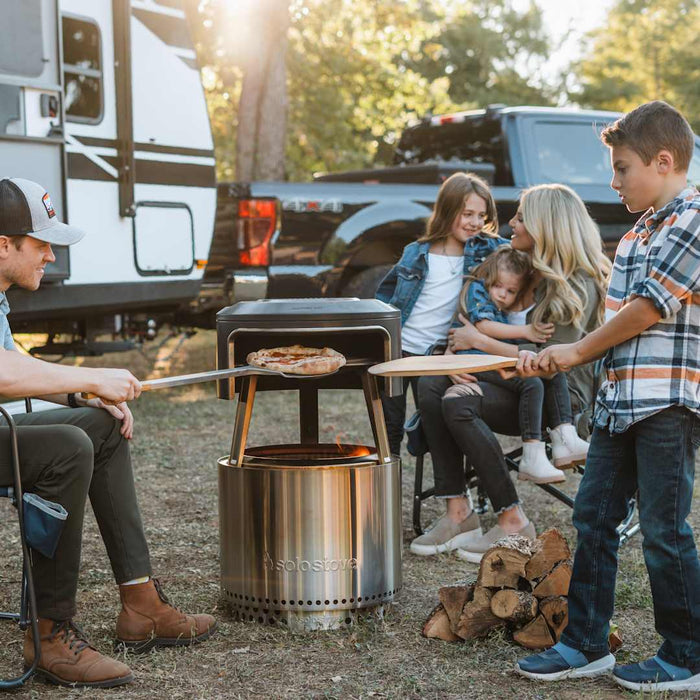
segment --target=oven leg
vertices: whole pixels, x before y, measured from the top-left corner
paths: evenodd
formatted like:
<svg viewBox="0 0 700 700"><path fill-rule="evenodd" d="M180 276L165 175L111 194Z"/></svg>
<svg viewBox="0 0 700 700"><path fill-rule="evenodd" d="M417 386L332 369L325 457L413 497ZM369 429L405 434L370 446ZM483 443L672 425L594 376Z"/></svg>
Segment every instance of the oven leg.
<svg viewBox="0 0 700 700"><path fill-rule="evenodd" d="M388 441L388 436L376 377L365 371L362 375L363 388L372 430L378 455L381 463L386 463L391 461L391 456Z"/></svg>
<svg viewBox="0 0 700 700"><path fill-rule="evenodd" d="M230 466L242 466L243 459L252 413L256 390L258 375L252 375L243 378L241 384L240 392L238 397L231 450L229 461Z"/></svg>
<svg viewBox="0 0 700 700"><path fill-rule="evenodd" d="M318 398L318 389L313 386L308 386L308 384L299 389L299 408L300 440L301 444L318 444L319 438L319 421Z"/></svg>

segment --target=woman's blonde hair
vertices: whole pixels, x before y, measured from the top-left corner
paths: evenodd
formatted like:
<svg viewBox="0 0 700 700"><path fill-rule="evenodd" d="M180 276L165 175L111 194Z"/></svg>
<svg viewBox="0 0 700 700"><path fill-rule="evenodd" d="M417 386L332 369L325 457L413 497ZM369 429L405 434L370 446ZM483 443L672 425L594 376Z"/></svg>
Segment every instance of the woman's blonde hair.
<svg viewBox="0 0 700 700"><path fill-rule="evenodd" d="M476 194L483 199L486 205L486 217L482 232L491 237L498 237L498 223L496 205L488 185L482 178L470 173L455 173L444 181L441 187L432 213L428 220L425 234L417 240L421 242L430 241L437 241L447 238L453 223L463 210L466 199L472 194Z"/></svg>
<svg viewBox="0 0 700 700"><path fill-rule="evenodd" d="M524 284L520 286L522 291L533 271L532 263L529 256L523 252L513 249L508 244L499 247L489 254L482 263L477 266L470 274L467 282L463 287L459 299L459 312L467 317L467 299L469 284L475 279L482 280L487 290L498 281L498 269L507 271L523 278Z"/></svg>
<svg viewBox="0 0 700 700"><path fill-rule="evenodd" d="M611 263L604 253L598 227L590 216L581 198L569 187L559 184L546 184L532 187L522 192L520 203L520 210L525 228L534 241L532 259L533 269L540 273L545 289L544 297L533 312L532 322L543 321L566 325L573 324L581 328L584 310L589 302L586 287L586 275L594 281L598 295L597 323L603 323L607 278L611 268Z"/></svg>

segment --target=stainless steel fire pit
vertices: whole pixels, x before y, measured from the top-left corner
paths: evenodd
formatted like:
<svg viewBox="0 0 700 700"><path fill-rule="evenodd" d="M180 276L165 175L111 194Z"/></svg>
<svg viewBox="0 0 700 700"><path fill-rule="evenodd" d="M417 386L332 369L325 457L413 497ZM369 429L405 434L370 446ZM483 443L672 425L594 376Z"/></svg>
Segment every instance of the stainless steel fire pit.
<svg viewBox="0 0 700 700"><path fill-rule="evenodd" d="M337 300L288 300L238 304L217 314L219 369L243 362L248 349L300 343L311 346L327 345L343 351L349 363L336 375L309 382L252 376L219 385L219 397L231 399L238 389L236 416L230 455L218 459L221 581L223 599L240 620L284 624L293 630L327 629L353 623L359 614L382 613L401 587L401 471L399 458L390 454L376 379L366 372L370 365L400 356L400 312L376 300ZM319 389L363 388L374 442L374 446L322 444L318 443ZM260 390L296 389L299 393L299 444L246 447L256 393ZM387 391L394 392L397 383L386 382Z"/></svg>
<svg viewBox="0 0 700 700"><path fill-rule="evenodd" d="M226 602L241 620L283 624L294 630L326 629L352 623L358 613L380 610L393 599L401 584L401 529L400 464L397 458L381 465L369 447L325 445L283 445L247 450L241 467L232 467L227 456L219 460L219 486L221 522L221 553L222 587Z"/></svg>

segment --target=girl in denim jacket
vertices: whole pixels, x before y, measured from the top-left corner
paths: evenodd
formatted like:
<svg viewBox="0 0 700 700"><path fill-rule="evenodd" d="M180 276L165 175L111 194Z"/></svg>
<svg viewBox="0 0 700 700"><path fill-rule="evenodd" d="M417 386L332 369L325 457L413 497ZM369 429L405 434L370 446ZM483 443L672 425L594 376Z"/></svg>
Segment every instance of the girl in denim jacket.
<svg viewBox="0 0 700 700"><path fill-rule="evenodd" d="M434 210L427 223L426 232L421 238L405 247L400 259L379 285L375 298L398 307L401 312L403 356L429 354L436 344L446 344L447 334L454 316L460 292L468 273L494 250L509 241L498 236L498 222L495 202L486 182L473 174L457 173L447 179L440 188ZM382 398L391 451L398 455L403 435L406 404L406 391L410 381L415 397L417 378L405 378L403 395Z"/></svg>

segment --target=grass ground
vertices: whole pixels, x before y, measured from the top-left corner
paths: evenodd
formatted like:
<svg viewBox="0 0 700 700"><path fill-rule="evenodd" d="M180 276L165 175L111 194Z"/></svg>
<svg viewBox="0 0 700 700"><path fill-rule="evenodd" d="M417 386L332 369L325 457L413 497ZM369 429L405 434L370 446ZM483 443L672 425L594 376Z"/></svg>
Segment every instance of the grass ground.
<svg viewBox="0 0 700 700"><path fill-rule="evenodd" d="M609 678L552 685L532 683L513 674L513 664L525 651L497 633L484 640L456 645L422 638L421 625L436 602L438 587L477 569L450 555L420 558L407 551L413 535L410 523L413 482L412 460L403 454L404 584L394 606L383 621L365 622L350 630L293 635L286 630L233 621L219 603L216 459L226 453L230 441L234 403L215 400L213 385L198 385L191 388L146 394L133 405L137 428L133 444L134 471L155 570L172 600L184 610L214 612L221 626L215 639L191 649L167 650L127 659L137 678L132 685L110 691L64 690L33 681L12 696L19 698L97 697L102 691L111 698L236 698L267 697L374 698L616 698L625 696ZM617 587L617 621L625 643L617 658L623 662L651 655L658 646L639 535L623 547ZM119 599L92 513L86 520L79 593L79 621L98 649L109 654ZM144 351L93 360L84 363L128 366L140 377L210 369L214 363L214 333L199 333L171 355L176 340ZM361 392L323 392L320 404L322 437L333 439L342 430L351 442L371 441ZM260 394L250 434L255 445L296 439L295 397L289 392ZM0 517L0 609L16 606L19 577L17 530L8 505L3 505ZM528 512L539 530L556 525L573 543L570 510L527 483L518 487ZM0 676L18 672L22 637L13 624L0 625ZM696 532L700 532L700 508L696 503L690 520ZM424 507L426 522L439 512L430 501ZM577 477L570 477L565 490L575 492ZM485 527L492 525L494 516L485 516Z"/></svg>

